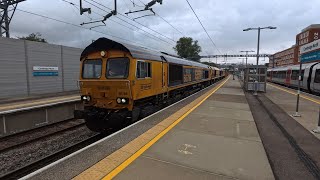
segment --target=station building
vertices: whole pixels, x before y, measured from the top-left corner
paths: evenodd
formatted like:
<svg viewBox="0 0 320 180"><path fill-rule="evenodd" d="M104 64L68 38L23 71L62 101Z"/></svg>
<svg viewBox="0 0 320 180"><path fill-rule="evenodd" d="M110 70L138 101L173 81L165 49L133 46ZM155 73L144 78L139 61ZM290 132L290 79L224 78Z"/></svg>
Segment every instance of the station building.
<svg viewBox="0 0 320 180"><path fill-rule="evenodd" d="M303 29L300 33L296 35L296 42L293 46L289 48L276 53L272 56L270 58L269 64L269 68L279 67L283 66L294 65L299 63L299 59L300 49L301 47L311 43L320 39L319 37L320 33L320 24L313 24Z"/></svg>

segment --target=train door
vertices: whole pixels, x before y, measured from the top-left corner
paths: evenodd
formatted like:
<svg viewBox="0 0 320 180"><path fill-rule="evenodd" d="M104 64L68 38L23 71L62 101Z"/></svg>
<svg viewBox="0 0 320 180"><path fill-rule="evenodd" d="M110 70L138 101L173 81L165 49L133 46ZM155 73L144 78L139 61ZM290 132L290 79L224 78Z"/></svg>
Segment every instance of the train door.
<svg viewBox="0 0 320 180"><path fill-rule="evenodd" d="M164 62L162 62L162 89L163 91L167 91L168 84L167 79L168 81L168 63Z"/></svg>
<svg viewBox="0 0 320 180"><path fill-rule="evenodd" d="M318 64L317 66L315 66L312 72L311 79L310 87L313 92L318 92L319 94L320 90L320 68Z"/></svg>
<svg viewBox="0 0 320 180"><path fill-rule="evenodd" d="M290 69L288 69L286 73L285 84L286 86L290 86L291 76L292 70Z"/></svg>

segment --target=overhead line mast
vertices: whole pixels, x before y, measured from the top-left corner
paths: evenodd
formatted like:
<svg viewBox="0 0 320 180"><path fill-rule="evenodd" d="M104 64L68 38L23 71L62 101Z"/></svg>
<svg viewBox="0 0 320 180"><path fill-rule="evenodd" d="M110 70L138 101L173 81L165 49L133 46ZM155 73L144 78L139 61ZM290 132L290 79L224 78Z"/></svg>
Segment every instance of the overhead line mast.
<svg viewBox="0 0 320 180"><path fill-rule="evenodd" d="M10 36L10 23L12 19L18 4L19 3L24 1L26 0L0 0L0 37L2 37L5 33L5 37L9 38ZM9 15L9 12L11 12L11 15Z"/></svg>

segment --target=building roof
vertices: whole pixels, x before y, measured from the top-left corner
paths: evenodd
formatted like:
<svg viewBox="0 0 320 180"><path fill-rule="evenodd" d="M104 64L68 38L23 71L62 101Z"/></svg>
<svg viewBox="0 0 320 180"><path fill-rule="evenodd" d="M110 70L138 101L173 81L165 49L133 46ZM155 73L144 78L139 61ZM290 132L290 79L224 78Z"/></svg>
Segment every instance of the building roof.
<svg viewBox="0 0 320 180"><path fill-rule="evenodd" d="M320 24L312 24L307 27L301 30L301 32L307 31L307 30L315 28L320 28Z"/></svg>

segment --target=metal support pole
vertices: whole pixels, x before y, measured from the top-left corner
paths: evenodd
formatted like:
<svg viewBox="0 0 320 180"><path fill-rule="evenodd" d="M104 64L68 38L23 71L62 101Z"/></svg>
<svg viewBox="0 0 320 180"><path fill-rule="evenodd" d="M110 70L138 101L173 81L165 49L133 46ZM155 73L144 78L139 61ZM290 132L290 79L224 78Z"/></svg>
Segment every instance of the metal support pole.
<svg viewBox="0 0 320 180"><path fill-rule="evenodd" d="M300 60L299 73L298 85L297 96L296 111L295 114L291 115L294 117L300 117L302 116L298 113L299 111L299 103L300 95L300 91L302 76L302 64L301 59L299 56Z"/></svg>
<svg viewBox="0 0 320 180"><path fill-rule="evenodd" d="M256 69L256 73L255 84L255 90L254 95L257 95L258 89L258 72L259 58L259 51L260 37L260 27L258 27L258 36L257 51L257 58L256 67L257 65Z"/></svg>
<svg viewBox="0 0 320 180"><path fill-rule="evenodd" d="M8 9L6 9L4 13L4 18L6 33L6 37L9 38L10 37L9 28L9 22Z"/></svg>
<svg viewBox="0 0 320 180"><path fill-rule="evenodd" d="M235 80L234 73L235 75L235 68L233 66L233 80Z"/></svg>
<svg viewBox="0 0 320 180"><path fill-rule="evenodd" d="M318 124L317 129L314 129L313 132L315 133L319 133L320 135L320 106L319 109L319 113L318 120Z"/></svg>
<svg viewBox="0 0 320 180"><path fill-rule="evenodd" d="M82 8L83 10L82 5L82 0L78 0L81 2L79 2L80 6L80 15L84 14L83 13Z"/></svg>
<svg viewBox="0 0 320 180"><path fill-rule="evenodd" d="M246 69L247 67L247 61L248 55L248 51L246 51Z"/></svg>
<svg viewBox="0 0 320 180"><path fill-rule="evenodd" d="M117 0L114 0L114 6L115 10L114 8L114 13L112 14L117 15Z"/></svg>

